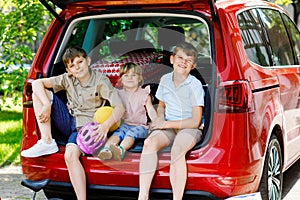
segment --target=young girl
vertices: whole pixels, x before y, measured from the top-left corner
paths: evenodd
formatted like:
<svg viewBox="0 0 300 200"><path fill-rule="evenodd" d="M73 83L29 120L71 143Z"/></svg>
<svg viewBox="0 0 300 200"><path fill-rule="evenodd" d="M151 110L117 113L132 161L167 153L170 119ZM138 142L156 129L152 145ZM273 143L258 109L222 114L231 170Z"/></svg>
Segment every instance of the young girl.
<svg viewBox="0 0 300 200"><path fill-rule="evenodd" d="M138 64L132 63L126 63L120 70L120 80L122 84L123 88L118 91L119 95L120 96L125 107L125 113L123 116L123 122L121 125L113 134L108 140L103 148L97 156L102 160L107 160L112 158L119 161L123 159L126 152L134 143L137 138L146 138L148 134L147 113L152 122L157 116L157 114L152 104L150 93L150 87L142 88L139 86L143 83L142 70Z"/></svg>

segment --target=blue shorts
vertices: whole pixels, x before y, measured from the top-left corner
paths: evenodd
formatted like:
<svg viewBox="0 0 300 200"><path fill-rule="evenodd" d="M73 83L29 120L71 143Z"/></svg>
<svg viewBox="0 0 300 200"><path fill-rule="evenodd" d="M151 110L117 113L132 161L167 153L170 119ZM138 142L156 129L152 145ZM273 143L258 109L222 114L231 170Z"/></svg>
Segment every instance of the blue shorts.
<svg viewBox="0 0 300 200"><path fill-rule="evenodd" d="M58 132L60 133L52 136L56 139L59 138L59 140L67 140L69 144L70 143L76 143L77 134L78 134L76 127L76 122L75 117L72 116L69 112L67 105L60 99L54 94L53 95L52 105L51 112L51 124L54 129L60 131ZM61 134L62 134L63 138L62 136L61 138L59 134ZM67 141L60 141L65 143ZM53 131L53 133L57 132Z"/></svg>
<svg viewBox="0 0 300 200"><path fill-rule="evenodd" d="M138 138L146 138L148 135L148 130L143 126L135 126L129 125L122 123L119 128L113 133L114 136L118 136L121 141L126 137L132 137L135 141Z"/></svg>

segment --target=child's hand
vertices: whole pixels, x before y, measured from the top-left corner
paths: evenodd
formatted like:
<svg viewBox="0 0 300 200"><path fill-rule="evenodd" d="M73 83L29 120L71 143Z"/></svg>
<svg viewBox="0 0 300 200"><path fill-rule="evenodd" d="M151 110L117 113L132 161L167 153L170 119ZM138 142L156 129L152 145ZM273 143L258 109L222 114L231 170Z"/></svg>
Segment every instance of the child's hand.
<svg viewBox="0 0 300 200"><path fill-rule="evenodd" d="M106 138L107 136L108 131L109 129L104 126L100 124L98 125L96 125L92 128L95 130L93 134L92 135L92 136L96 135L95 142L97 142Z"/></svg>
<svg viewBox="0 0 300 200"><path fill-rule="evenodd" d="M166 125L167 121L166 121L162 118L157 118L151 122L150 127L151 130L162 129L166 129Z"/></svg>
<svg viewBox="0 0 300 200"><path fill-rule="evenodd" d="M50 119L51 109L51 105L49 106L44 105L42 108L41 112L38 116L38 119L40 123L44 123L48 121Z"/></svg>

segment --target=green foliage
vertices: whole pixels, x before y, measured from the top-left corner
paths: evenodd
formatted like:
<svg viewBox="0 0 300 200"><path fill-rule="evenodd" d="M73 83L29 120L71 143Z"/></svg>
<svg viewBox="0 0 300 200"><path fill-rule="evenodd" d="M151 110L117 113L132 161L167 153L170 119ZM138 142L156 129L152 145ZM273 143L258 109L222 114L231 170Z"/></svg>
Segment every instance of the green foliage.
<svg viewBox="0 0 300 200"><path fill-rule="evenodd" d="M2 167L6 165L14 164L15 165L20 164L20 155L19 157L22 131L22 118L21 107L15 107L14 105L10 105L11 109L5 109L1 111L0 112L0 127L1 125L0 134L0 167Z"/></svg>
<svg viewBox="0 0 300 200"><path fill-rule="evenodd" d="M48 12L38 0L33 0L29 1L25 0L13 0L9 1L5 0L0 2L0 8L2 12L0 14L0 36L1 34L0 43L0 95L3 95L3 99L10 97L16 97L15 93L20 93L23 87L23 82L28 72L23 67L25 63L31 63L38 45L50 22L50 18ZM13 65L18 65L19 69L12 71L8 71L9 67Z"/></svg>
<svg viewBox="0 0 300 200"><path fill-rule="evenodd" d="M275 0L275 4L283 5L287 5L293 3L293 1L291 0Z"/></svg>

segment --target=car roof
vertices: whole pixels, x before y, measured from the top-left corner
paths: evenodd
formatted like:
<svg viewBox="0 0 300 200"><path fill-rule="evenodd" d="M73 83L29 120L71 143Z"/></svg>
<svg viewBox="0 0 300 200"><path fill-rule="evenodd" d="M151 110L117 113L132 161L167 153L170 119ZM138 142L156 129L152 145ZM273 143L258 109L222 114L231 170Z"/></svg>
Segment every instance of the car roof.
<svg viewBox="0 0 300 200"><path fill-rule="evenodd" d="M113 10L120 9L124 10L133 9L155 9L159 8L164 9L170 9L170 8L186 10L200 10L206 13L207 16L210 15L213 21L218 21L217 9L227 9L231 10L234 6L237 10L243 7L268 6L279 8L278 7L265 1L261 0L237 0L233 1L223 0L163 0L156 0L154 3L153 0L94 0L48 0L63 10L74 11L78 13L86 11L109 10ZM66 21L48 4L47 0L39 0L60 22L64 23Z"/></svg>
<svg viewBox="0 0 300 200"><path fill-rule="evenodd" d="M130 8L137 9L152 9L161 8L168 9L172 8L188 10L198 9L200 8L204 11L212 15L213 19L216 19L215 0L155 0L157 1L149 0L109 0L111 1L103 0L38 0L62 23L64 23L64 19L60 17L56 10L50 5L48 1L52 2L56 6L63 10L75 11L74 10L81 12L85 10L90 10L88 11L103 9L110 9L108 10L117 9L132 9Z"/></svg>
<svg viewBox="0 0 300 200"><path fill-rule="evenodd" d="M62 9L65 9L68 4L76 4L93 6L93 5L98 7L107 6L136 6L141 5L139 6L146 5L181 5L186 4L201 3L205 3L207 4L211 2L213 3L215 2L214 0L210 1L204 0L159 0L155 1L151 0L109 0L111 1L103 0L50 0L52 3Z"/></svg>

